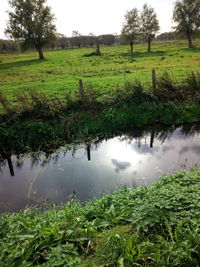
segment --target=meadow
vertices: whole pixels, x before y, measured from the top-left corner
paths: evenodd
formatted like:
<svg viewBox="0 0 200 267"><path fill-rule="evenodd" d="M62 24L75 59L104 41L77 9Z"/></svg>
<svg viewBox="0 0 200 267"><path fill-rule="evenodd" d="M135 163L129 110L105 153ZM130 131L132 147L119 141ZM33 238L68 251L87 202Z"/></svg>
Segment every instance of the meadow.
<svg viewBox="0 0 200 267"><path fill-rule="evenodd" d="M86 87L92 87L103 95L108 95L112 93L114 89L121 87L124 83L136 80L140 80L145 86L151 83L151 70L155 68L158 76L167 72L177 79L181 79L191 71L198 72L200 65L200 42L198 39L195 44L196 48L188 50L186 41L175 41L154 43L152 47L152 52L147 52L146 44L134 45L134 53L131 57L130 50L129 46L109 46L101 48L102 56L83 56L94 51L94 48L86 48L66 50L49 51L45 51L45 55L46 59L42 61L37 60L37 52L30 52L15 54L0 54L0 91L10 100L15 101L15 94L19 94L28 89L38 90L47 93L50 97L53 95L62 96L67 93L74 94L78 87L78 80L82 79Z"/></svg>

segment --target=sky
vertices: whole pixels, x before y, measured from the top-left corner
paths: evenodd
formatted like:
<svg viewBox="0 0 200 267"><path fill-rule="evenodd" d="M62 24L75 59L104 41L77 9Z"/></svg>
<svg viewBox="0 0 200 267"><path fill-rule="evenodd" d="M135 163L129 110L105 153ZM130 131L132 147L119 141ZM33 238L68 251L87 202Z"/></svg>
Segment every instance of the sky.
<svg viewBox="0 0 200 267"><path fill-rule="evenodd" d="M54 14L56 18L55 22L57 30L57 32L64 34L71 37L73 29L84 35L86 35L90 33L94 33L95 35L106 34L120 34L124 20L124 16L127 11L135 7L141 10L144 3L147 3L153 7L157 13L160 25L160 33L170 31L172 26L172 18L173 8L175 0L97 0L47 0L47 4L51 7ZM4 31L6 24L8 20L8 16L6 11L9 10L8 0L0 0L0 38L5 38Z"/></svg>

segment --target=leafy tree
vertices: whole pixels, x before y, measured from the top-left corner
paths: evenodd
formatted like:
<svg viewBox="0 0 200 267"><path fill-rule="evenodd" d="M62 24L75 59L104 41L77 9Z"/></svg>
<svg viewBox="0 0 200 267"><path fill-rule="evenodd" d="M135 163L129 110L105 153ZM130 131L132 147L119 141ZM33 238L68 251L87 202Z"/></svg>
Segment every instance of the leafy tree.
<svg viewBox="0 0 200 267"><path fill-rule="evenodd" d="M200 0L180 0L175 3L175 5L173 13L173 20L178 24L175 28L177 32L186 35L186 36L188 40L188 44L189 48L193 48L193 39L195 35L196 33L197 35L199 28L200 30Z"/></svg>
<svg viewBox="0 0 200 267"><path fill-rule="evenodd" d="M159 24L156 13L155 12L153 8L148 6L147 4L144 4L142 13L141 14L141 32L144 39L144 40L148 42L148 52L152 51L151 50L151 44L154 37L155 39L155 35L159 30Z"/></svg>
<svg viewBox="0 0 200 267"><path fill-rule="evenodd" d="M9 22L7 28L5 32L14 38L23 41L25 48L32 47L36 48L39 54L39 59L44 59L43 50L44 45L48 43L55 38L55 26L53 23L54 17L51 13L50 7L45 5L46 1L47 0L10 0L9 3L12 9L13 7L13 12L8 12L9 16Z"/></svg>
<svg viewBox="0 0 200 267"><path fill-rule="evenodd" d="M133 52L133 45L136 41L139 35L140 25L140 20L138 12L139 11L135 8L127 12L125 16L125 20L121 34L121 38L126 41L129 42L131 49L131 55Z"/></svg>

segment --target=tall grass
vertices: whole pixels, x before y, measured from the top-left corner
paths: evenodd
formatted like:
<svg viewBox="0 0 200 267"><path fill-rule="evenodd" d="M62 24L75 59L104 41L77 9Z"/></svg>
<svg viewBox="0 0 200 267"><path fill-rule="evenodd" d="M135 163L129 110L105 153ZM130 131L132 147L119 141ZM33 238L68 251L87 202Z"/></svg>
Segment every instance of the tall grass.
<svg viewBox="0 0 200 267"><path fill-rule="evenodd" d="M199 98L200 94L200 73L198 72L196 73L192 72L188 74L185 78L180 81L177 81L170 76L169 73L166 72L158 79L157 84L157 88L154 92L154 95L161 101L165 100L168 101L177 101L181 102L193 99Z"/></svg>
<svg viewBox="0 0 200 267"><path fill-rule="evenodd" d="M6 98L2 92L0 90L0 102L5 113L10 113L11 111L11 105L10 101Z"/></svg>
<svg viewBox="0 0 200 267"><path fill-rule="evenodd" d="M190 90L194 92L198 92L199 94L200 90L200 73L196 73L196 74L193 72L191 72L185 79L185 81L184 79L186 89L190 91Z"/></svg>

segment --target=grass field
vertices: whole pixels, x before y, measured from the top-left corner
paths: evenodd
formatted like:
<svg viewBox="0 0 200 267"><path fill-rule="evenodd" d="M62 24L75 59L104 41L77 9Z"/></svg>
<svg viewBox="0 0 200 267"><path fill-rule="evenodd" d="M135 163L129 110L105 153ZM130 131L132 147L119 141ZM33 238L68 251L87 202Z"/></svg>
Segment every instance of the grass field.
<svg viewBox="0 0 200 267"><path fill-rule="evenodd" d="M31 52L16 54L0 54L0 91L7 96L10 100L14 100L14 94L27 89L38 89L50 95L62 95L68 92L74 92L78 87L78 80L83 79L85 86L91 86L103 94L109 94L115 88L124 84L125 81L132 81L136 79L140 80L144 83L150 83L151 79L151 69L156 68L158 76L164 72L168 72L178 79L183 77L191 71L199 71L200 67L200 40L195 42L196 48L192 49L188 49L186 40L185 41L162 42L153 44L153 50L150 54L146 52L146 44L142 45L137 45L134 47L135 51L133 57L130 56L129 50L129 46L120 46L102 47L102 56L84 57L85 54L92 52L95 48L85 48L68 50L50 51L45 51L46 60L40 62L37 58L38 56L36 52Z"/></svg>

